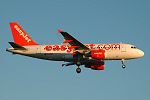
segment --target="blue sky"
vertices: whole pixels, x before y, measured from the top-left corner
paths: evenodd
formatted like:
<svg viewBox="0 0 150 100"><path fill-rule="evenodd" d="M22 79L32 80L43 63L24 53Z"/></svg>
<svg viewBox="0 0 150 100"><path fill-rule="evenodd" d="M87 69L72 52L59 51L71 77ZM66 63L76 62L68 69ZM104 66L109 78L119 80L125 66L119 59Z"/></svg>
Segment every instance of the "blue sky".
<svg viewBox="0 0 150 100"><path fill-rule="evenodd" d="M150 72L149 61L150 51L149 53L150 47L147 43L150 43L150 12L150 0L91 0L93 1L85 0L17 0L0 0L0 19L0 67L0 100L62 100L78 100L76 99L85 100L101 100L99 99L108 100L150 100L150 78L149 80ZM82 73L77 75L76 70L76 66L65 67L61 67L61 62L48 61L17 55L13 55L5 50L10 47L7 41L13 41L9 24L9 22L18 22L21 26L37 43L42 44L61 44L63 41L62 35L58 34L57 29L69 32L71 34L83 43L126 43L135 45L138 48L144 51L145 53L144 57L138 59L125 61L126 69L122 69L121 61L105 61L105 70L101 71L96 71L82 67Z"/></svg>

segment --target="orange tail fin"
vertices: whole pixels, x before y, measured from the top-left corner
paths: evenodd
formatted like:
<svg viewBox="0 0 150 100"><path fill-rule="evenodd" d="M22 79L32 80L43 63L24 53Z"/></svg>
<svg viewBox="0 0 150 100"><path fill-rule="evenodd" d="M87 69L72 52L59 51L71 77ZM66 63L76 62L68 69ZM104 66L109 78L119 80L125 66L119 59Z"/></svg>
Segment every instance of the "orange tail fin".
<svg viewBox="0 0 150 100"><path fill-rule="evenodd" d="M36 43L35 43L29 35L22 29L18 23L14 22L10 23L10 25L12 33L14 40L14 42L22 46L26 46L35 45L40 45Z"/></svg>

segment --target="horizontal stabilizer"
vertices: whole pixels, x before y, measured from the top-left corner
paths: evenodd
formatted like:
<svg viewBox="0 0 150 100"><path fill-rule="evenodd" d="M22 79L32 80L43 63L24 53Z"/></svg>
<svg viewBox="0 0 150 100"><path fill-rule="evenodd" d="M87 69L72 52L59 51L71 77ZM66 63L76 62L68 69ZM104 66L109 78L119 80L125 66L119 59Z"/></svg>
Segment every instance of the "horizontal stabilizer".
<svg viewBox="0 0 150 100"><path fill-rule="evenodd" d="M12 42L8 42L14 49L19 50L28 50L22 46L19 45L19 44Z"/></svg>

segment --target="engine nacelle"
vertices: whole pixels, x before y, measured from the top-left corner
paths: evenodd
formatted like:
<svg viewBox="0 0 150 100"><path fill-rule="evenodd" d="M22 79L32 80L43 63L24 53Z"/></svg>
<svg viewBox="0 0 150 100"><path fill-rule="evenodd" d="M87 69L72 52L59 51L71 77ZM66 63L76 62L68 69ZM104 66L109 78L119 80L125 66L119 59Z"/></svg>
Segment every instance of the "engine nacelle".
<svg viewBox="0 0 150 100"><path fill-rule="evenodd" d="M94 50L89 53L85 55L87 57L91 57L97 59L105 59L105 50Z"/></svg>
<svg viewBox="0 0 150 100"><path fill-rule="evenodd" d="M94 70L104 70L104 62L103 61L101 62L93 62L86 64L85 63L85 67L90 68Z"/></svg>

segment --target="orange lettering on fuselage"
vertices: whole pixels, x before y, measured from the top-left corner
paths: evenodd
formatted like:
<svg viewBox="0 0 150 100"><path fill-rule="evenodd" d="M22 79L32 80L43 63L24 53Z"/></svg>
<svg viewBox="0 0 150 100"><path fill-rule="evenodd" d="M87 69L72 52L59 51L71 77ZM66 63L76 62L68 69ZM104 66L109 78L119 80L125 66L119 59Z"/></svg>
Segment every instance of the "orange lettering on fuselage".
<svg viewBox="0 0 150 100"><path fill-rule="evenodd" d="M97 49L110 50L120 50L120 44L100 44L96 46L95 44L91 44L87 45L84 45L91 49L96 49L99 48ZM46 51L67 51L67 53L73 52L72 51L72 47L71 49L68 45L47 45L45 48Z"/></svg>
<svg viewBox="0 0 150 100"><path fill-rule="evenodd" d="M61 45L61 51L65 51L66 49L66 45Z"/></svg>
<svg viewBox="0 0 150 100"><path fill-rule="evenodd" d="M52 46L49 45L45 47L46 52L47 51L51 51L52 50Z"/></svg>
<svg viewBox="0 0 150 100"><path fill-rule="evenodd" d="M95 49L94 46L96 45L93 44L88 45L90 46L90 49Z"/></svg>
<svg viewBox="0 0 150 100"><path fill-rule="evenodd" d="M68 54L69 53L73 50L72 49L68 47L70 46L64 45L60 45L62 46L56 45L49 45L45 47L45 50L48 51L66 51L66 49ZM67 48L68 48L69 49L67 49Z"/></svg>

